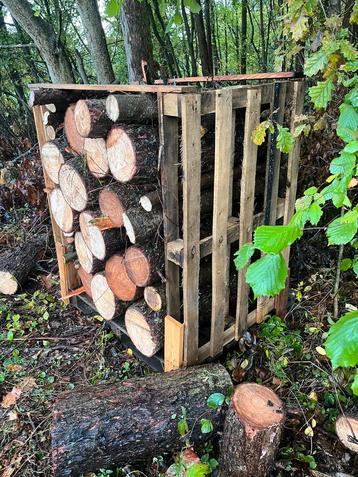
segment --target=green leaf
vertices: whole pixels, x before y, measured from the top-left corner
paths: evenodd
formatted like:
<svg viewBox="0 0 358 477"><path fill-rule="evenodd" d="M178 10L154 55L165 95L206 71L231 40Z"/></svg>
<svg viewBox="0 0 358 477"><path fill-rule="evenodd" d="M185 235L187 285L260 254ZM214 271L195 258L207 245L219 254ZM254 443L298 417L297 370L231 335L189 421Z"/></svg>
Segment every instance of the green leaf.
<svg viewBox="0 0 358 477"><path fill-rule="evenodd" d="M339 127L337 127L336 132L339 137L344 141L348 143L352 141L353 141L357 140L358 136L358 132L349 128Z"/></svg>
<svg viewBox="0 0 358 477"><path fill-rule="evenodd" d="M358 256L355 256L353 263L353 270L357 277L358 277Z"/></svg>
<svg viewBox="0 0 358 477"><path fill-rule="evenodd" d="M213 431L214 427L212 421L208 419L202 419L200 420L201 426L201 431L203 434L207 434Z"/></svg>
<svg viewBox="0 0 358 477"><path fill-rule="evenodd" d="M340 270L342 271L346 271L352 268L353 262L350 258L345 258L341 260L340 265Z"/></svg>
<svg viewBox="0 0 358 477"><path fill-rule="evenodd" d="M288 153L292 151L294 144L295 141L293 136L289 130L288 128L277 125L278 131L277 142L277 146L280 151L284 153Z"/></svg>
<svg viewBox="0 0 358 477"><path fill-rule="evenodd" d="M333 174L345 174L343 175L349 174L352 172L355 166L356 158L354 154L351 154L347 152L342 151L339 157L336 158L331 161L330 168L330 172Z"/></svg>
<svg viewBox="0 0 358 477"><path fill-rule="evenodd" d="M312 203L307 212L307 216L312 225L317 225L323 213L321 207L315 202L313 203Z"/></svg>
<svg viewBox="0 0 358 477"><path fill-rule="evenodd" d="M358 370L356 370L355 376L352 384L351 387L352 390L354 395L357 396L358 396Z"/></svg>
<svg viewBox="0 0 358 477"><path fill-rule="evenodd" d="M353 154L357 152L358 152L358 140L356 140L348 143L343 150L343 152L345 152Z"/></svg>
<svg viewBox="0 0 358 477"><path fill-rule="evenodd" d="M290 29L292 36L293 40L297 42L304 38L308 31L308 17L304 16L305 15L300 15L296 21L291 23L291 25Z"/></svg>
<svg viewBox="0 0 358 477"><path fill-rule="evenodd" d="M358 129L358 113L354 107L350 104L344 103L339 106L340 114L339 119L338 117L337 127L342 128L352 129L353 131Z"/></svg>
<svg viewBox="0 0 358 477"><path fill-rule="evenodd" d="M333 82L332 78L322 82L318 82L316 85L309 88L309 95L314 105L315 109L326 108L332 96L333 87Z"/></svg>
<svg viewBox="0 0 358 477"><path fill-rule="evenodd" d="M341 41L340 45L340 49L345 59L349 61L353 61L357 59L357 51L354 47L347 39Z"/></svg>
<svg viewBox="0 0 358 477"><path fill-rule="evenodd" d="M208 464L200 463L195 463L192 465L186 470L185 475L187 477L204 477L209 474L211 472Z"/></svg>
<svg viewBox="0 0 358 477"><path fill-rule="evenodd" d="M199 13L201 9L201 7L196 0L184 0L184 5L189 8L192 13Z"/></svg>
<svg viewBox="0 0 358 477"><path fill-rule="evenodd" d="M329 330L327 339L325 343L325 347L328 357L331 359L333 368L344 367L350 367L358 365L358 311L356 310L347 313L338 320Z"/></svg>
<svg viewBox="0 0 358 477"><path fill-rule="evenodd" d="M118 0L109 0L106 6L105 12L108 17L115 17L119 16L120 12L120 2L119 4Z"/></svg>
<svg viewBox="0 0 358 477"><path fill-rule="evenodd" d="M323 50L320 50L315 53L309 56L305 62L304 69L304 71L305 75L310 77L318 73L318 72L323 70L327 64L328 60L327 55Z"/></svg>
<svg viewBox="0 0 358 477"><path fill-rule="evenodd" d="M172 19L174 24L179 26L180 25L183 23L183 20L181 15L178 10L174 15Z"/></svg>
<svg viewBox="0 0 358 477"><path fill-rule="evenodd" d="M338 245L345 244L352 240L355 235L357 231L357 218L358 213L354 211L350 211L357 217L350 220L347 221L347 215L351 213L349 211L344 217L339 217L329 224L326 234L327 236L329 245Z"/></svg>
<svg viewBox="0 0 358 477"><path fill-rule="evenodd" d="M306 196L316 194L318 189L316 188L318 187L313 186L309 188L304 191L304 195Z"/></svg>
<svg viewBox="0 0 358 477"><path fill-rule="evenodd" d="M358 106L358 88L356 87L347 94L344 99L346 101L344 102L349 102L353 106L357 108Z"/></svg>
<svg viewBox="0 0 358 477"><path fill-rule="evenodd" d="M260 226L256 228L254 241L255 247L263 252L268 253L278 253L280 252L289 245L290 245L302 235L302 231L299 227L292 225L276 225L274 226Z"/></svg>
<svg viewBox="0 0 358 477"><path fill-rule="evenodd" d="M307 125L303 123L303 124L298 125L295 129L293 135L296 138L300 136L305 130L307 126Z"/></svg>
<svg viewBox="0 0 358 477"><path fill-rule="evenodd" d="M280 291L284 289L288 271L286 263L282 255L280 254L276 255L268 254L251 264L248 268L246 275L246 282L250 285L254 292L255 297L262 296L272 296L277 295Z"/></svg>
<svg viewBox="0 0 358 477"><path fill-rule="evenodd" d="M177 424L179 435L182 436L186 435L189 430L187 422L188 421L184 418L183 418L178 421L178 426Z"/></svg>
<svg viewBox="0 0 358 477"><path fill-rule="evenodd" d="M219 407L224 403L225 399L225 395L221 393L214 393L210 395L207 400L207 406L212 409L216 409Z"/></svg>
<svg viewBox="0 0 358 477"><path fill-rule="evenodd" d="M235 266L237 270L240 270L245 267L245 266L254 253L255 249L254 245L251 243L247 243L243 245L242 245L239 250L235 253L234 260Z"/></svg>

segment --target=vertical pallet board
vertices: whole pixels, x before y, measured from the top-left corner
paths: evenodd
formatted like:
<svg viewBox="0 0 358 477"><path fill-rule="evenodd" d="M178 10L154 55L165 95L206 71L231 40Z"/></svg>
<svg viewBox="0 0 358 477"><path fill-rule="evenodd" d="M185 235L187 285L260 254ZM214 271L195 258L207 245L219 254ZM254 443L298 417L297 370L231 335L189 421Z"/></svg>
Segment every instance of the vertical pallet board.
<svg viewBox="0 0 358 477"><path fill-rule="evenodd" d="M227 292L228 286L228 248L227 233L229 214L229 205L231 201L230 193L232 189L232 134L233 124L232 101L232 90L226 88L216 92L215 139L214 197L213 208L212 256L212 302L210 352L213 357L223 350L223 334L228 311L228 296Z"/></svg>
<svg viewBox="0 0 358 477"><path fill-rule="evenodd" d="M163 220L165 255L166 291L167 301L167 314L178 320L180 319L180 271L178 267L167 259L167 246L168 242L173 241L179 238L179 219L178 174L179 163L178 146L178 118L167 116L163 114L164 104L164 95L160 92L158 99L160 150L159 154L162 192Z"/></svg>
<svg viewBox="0 0 358 477"><path fill-rule="evenodd" d="M195 364L198 359L199 309L199 279L200 257L200 204L201 192L200 188L201 180L201 137L200 133L201 121L201 94L183 94L181 101L182 127L182 156L183 178L183 301L184 327L184 366Z"/></svg>
<svg viewBox="0 0 358 477"><path fill-rule="evenodd" d="M253 143L251 135L253 130L257 127L260 121L261 89L252 89L247 92L247 102L245 118L244 145L241 181L240 206L240 231L239 246L251 241L252 237L255 190L255 182L257 155L257 146ZM248 302L249 287L246 283L245 278L247 267L238 272L238 287L236 317L236 329L235 336L237 340L247 328Z"/></svg>
<svg viewBox="0 0 358 477"><path fill-rule="evenodd" d="M59 272L61 296L64 302L65 303L69 303L69 298L70 290L77 287L78 283L77 273L73 262L65 263L65 254L66 248L65 243L65 239L61 230L58 226L53 218L49 199L48 204L54 238ZM40 151L45 142L49 141L43 122L43 114L45 111L45 106L33 106L33 113ZM48 176L42 164L46 190L51 191L56 186Z"/></svg>
<svg viewBox="0 0 358 477"><path fill-rule="evenodd" d="M178 369L183 366L183 352L184 324L179 322L169 315L165 316L164 327L165 330L164 335L164 368L165 372L173 370Z"/></svg>

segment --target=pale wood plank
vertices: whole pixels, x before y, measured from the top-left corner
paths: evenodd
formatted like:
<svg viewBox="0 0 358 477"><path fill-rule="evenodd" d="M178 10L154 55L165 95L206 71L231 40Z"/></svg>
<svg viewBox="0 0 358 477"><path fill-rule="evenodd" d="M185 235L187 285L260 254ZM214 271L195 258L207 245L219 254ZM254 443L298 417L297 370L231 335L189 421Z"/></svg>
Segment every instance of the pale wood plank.
<svg viewBox="0 0 358 477"><path fill-rule="evenodd" d="M166 315L164 323L165 330L164 337L164 371L166 372L178 369L183 366L183 352L184 330L184 324L179 322L169 315Z"/></svg>
<svg viewBox="0 0 358 477"><path fill-rule="evenodd" d="M229 214L229 203L231 207L232 175L232 118L232 90L224 88L216 92L215 157L214 182L213 217L212 250L212 304L211 327L211 344L210 348L211 356L215 356L223 350L223 335L226 315L228 311L228 251L227 230Z"/></svg>
<svg viewBox="0 0 358 477"><path fill-rule="evenodd" d="M195 92L199 90L196 86L185 86L163 85L132 85L110 84L105 85L85 84L63 84L55 83L57 84L49 83L38 83L34 84L29 84L28 86L30 90L46 89L54 89L78 91L95 91L112 93L113 92L128 92L165 93L174 93Z"/></svg>
<svg viewBox="0 0 358 477"><path fill-rule="evenodd" d="M184 365L191 365L197 362L198 355L199 297L200 238L200 199L201 169L201 144L200 127L201 95L190 94L182 96L182 155L183 177L183 302L184 323L185 327L184 334Z"/></svg>
<svg viewBox="0 0 358 477"><path fill-rule="evenodd" d="M240 248L244 244L252 240L254 204L255 192L255 180L257 156L257 146L253 143L251 135L253 130L258 126L260 119L261 90L248 90L248 101L246 110L242 170L240 200L240 235L239 244ZM246 283L245 278L247 267L238 272L238 289L236 319L236 338L237 340L247 327L248 301L248 286Z"/></svg>
<svg viewBox="0 0 358 477"><path fill-rule="evenodd" d="M294 72L272 72L258 73L238 74L224 75L202 76L194 76L190 77L174 78L168 79L168 83L170 84L203 82L224 81L263 80L264 79L286 79L293 78L297 77L297 73L293 71ZM163 80L159 79L155 80L155 84L164 84Z"/></svg>

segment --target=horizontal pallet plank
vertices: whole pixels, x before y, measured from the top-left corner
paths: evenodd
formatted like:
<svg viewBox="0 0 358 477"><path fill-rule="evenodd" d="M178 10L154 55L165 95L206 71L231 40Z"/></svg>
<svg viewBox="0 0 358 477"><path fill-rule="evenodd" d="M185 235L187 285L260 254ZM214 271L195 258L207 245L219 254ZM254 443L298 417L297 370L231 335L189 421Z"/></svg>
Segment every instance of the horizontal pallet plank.
<svg viewBox="0 0 358 477"><path fill-rule="evenodd" d="M57 83L55 84L47 83L28 84L29 89L34 91L42 89L49 90L62 90L85 91L93 91L113 93L116 92L128 92L161 93L159 92L168 93L190 93L197 92L198 88L194 86L157 85L132 85L112 84L102 85L80 84L63 84Z"/></svg>
<svg viewBox="0 0 358 477"><path fill-rule="evenodd" d="M190 83L201 82L209 82L232 81L261 80L274 79L288 79L300 77L298 73L293 71L289 72L278 72L256 73L237 74L225 75L199 76L186 77L178 78L171 78L166 81L170 84ZM155 80L155 84L164 84L164 80L158 79L160 80Z"/></svg>

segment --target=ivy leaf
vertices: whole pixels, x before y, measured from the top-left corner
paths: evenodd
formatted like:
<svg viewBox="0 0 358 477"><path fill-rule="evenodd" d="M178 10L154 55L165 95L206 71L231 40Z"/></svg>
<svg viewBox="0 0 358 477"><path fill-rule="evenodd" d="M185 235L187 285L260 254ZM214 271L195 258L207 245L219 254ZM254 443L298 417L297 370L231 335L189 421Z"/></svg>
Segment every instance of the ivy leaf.
<svg viewBox="0 0 358 477"><path fill-rule="evenodd" d="M355 376L352 384L351 387L352 390L354 395L357 396L358 396L358 370L356 370Z"/></svg>
<svg viewBox="0 0 358 477"><path fill-rule="evenodd" d="M248 268L246 275L246 282L250 285L254 292L255 297L262 296L272 296L277 295L280 291L284 289L288 272L287 264L281 254L268 254L251 264Z"/></svg>
<svg viewBox="0 0 358 477"><path fill-rule="evenodd" d="M208 419L202 419L200 420L201 426L201 431L203 434L207 434L213 431L214 427L212 421Z"/></svg>
<svg viewBox="0 0 358 477"><path fill-rule="evenodd" d="M192 13L199 13L201 9L201 7L196 0L184 0L184 5L189 8Z"/></svg>
<svg viewBox="0 0 358 477"><path fill-rule="evenodd" d="M307 216L309 220L312 225L317 225L323 213L321 207L315 202L313 203L312 203L307 212Z"/></svg>
<svg viewBox="0 0 358 477"><path fill-rule="evenodd" d="M256 229L254 241L255 247L263 252L268 253L279 253L289 245L290 245L302 235L302 231L299 227L292 225L277 225L273 226L260 226Z"/></svg>
<svg viewBox="0 0 358 477"><path fill-rule="evenodd" d="M186 470L185 475L187 477L204 477L209 474L211 472L208 464L202 463L195 463L192 465Z"/></svg>
<svg viewBox="0 0 358 477"><path fill-rule="evenodd" d="M108 17L117 17L120 13L120 3L117 1L119 0L109 0L106 6L105 12Z"/></svg>
<svg viewBox="0 0 358 477"><path fill-rule="evenodd" d="M289 130L288 128L277 125L278 129L277 144L277 146L280 151L284 153L288 153L292 151L294 144L295 141L293 136Z"/></svg>
<svg viewBox="0 0 358 477"><path fill-rule="evenodd" d="M339 106L340 114L339 119L338 117L337 127L342 128L352 129L353 131L358 129L358 113L354 107L350 104L344 103Z"/></svg>
<svg viewBox="0 0 358 477"><path fill-rule="evenodd" d="M310 77L318 73L318 72L323 70L327 64L328 60L327 54L322 50L320 50L315 53L309 56L305 62L304 69L304 71L305 75Z"/></svg>
<svg viewBox="0 0 358 477"><path fill-rule="evenodd" d="M328 356L331 359L333 368L357 366L358 362L358 309L345 314L329 329L328 336L325 344L325 348Z"/></svg>
<svg viewBox="0 0 358 477"><path fill-rule="evenodd" d="M248 261L252 256L255 250L255 246L251 243L247 243L243 245L242 245L239 250L235 253L234 263L237 270L240 270L245 267L245 266Z"/></svg>
<svg viewBox="0 0 358 477"><path fill-rule="evenodd" d="M354 154L351 154L347 152L342 151L339 157L336 158L331 161L330 168L330 172L333 174L341 174L343 175L350 174L353 170L355 166L356 159Z"/></svg>
<svg viewBox="0 0 358 477"><path fill-rule="evenodd" d="M341 260L340 265L340 270L342 271L346 271L352 268L353 262L350 258L345 258Z"/></svg>
<svg viewBox="0 0 358 477"><path fill-rule="evenodd" d="M333 82L332 78L322 82L318 82L316 85L309 88L309 95L314 105L315 109L326 108L332 96L333 86Z"/></svg>
<svg viewBox="0 0 358 477"><path fill-rule="evenodd" d="M357 220L358 212L354 211L350 211L343 216L339 217L329 224L326 234L327 236L329 245L338 245L345 244L352 240L355 235L357 231Z"/></svg>

